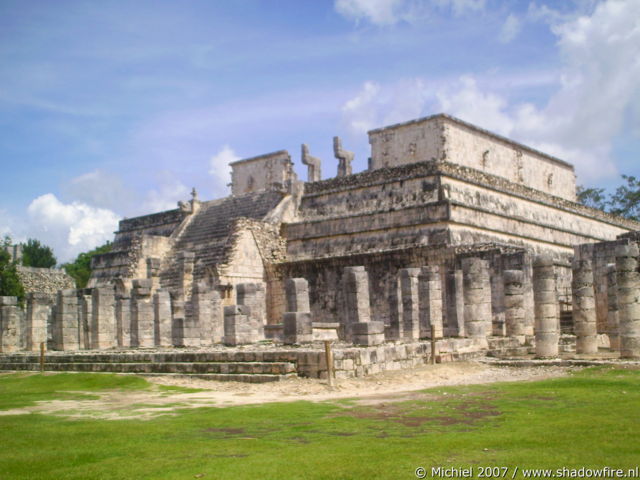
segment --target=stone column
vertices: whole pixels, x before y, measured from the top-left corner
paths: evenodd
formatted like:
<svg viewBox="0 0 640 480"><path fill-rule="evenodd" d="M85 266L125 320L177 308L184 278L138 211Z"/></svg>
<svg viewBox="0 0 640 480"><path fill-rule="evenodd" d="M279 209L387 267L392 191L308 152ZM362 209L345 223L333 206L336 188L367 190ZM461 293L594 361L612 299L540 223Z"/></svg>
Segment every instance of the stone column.
<svg viewBox="0 0 640 480"><path fill-rule="evenodd" d="M181 298L187 298L192 289L195 254L192 252L182 252L177 255L177 260L179 268L178 278L179 282L179 290L180 292L178 296Z"/></svg>
<svg viewBox="0 0 640 480"><path fill-rule="evenodd" d="M92 310L92 298L90 289L83 289L78 291L79 338L79 349L89 349L93 348L91 342Z"/></svg>
<svg viewBox="0 0 640 480"><path fill-rule="evenodd" d="M396 278L395 281L390 287L388 297L390 312L390 329L389 333L390 339L399 340L404 337L402 318L401 285L399 274Z"/></svg>
<svg viewBox="0 0 640 480"><path fill-rule="evenodd" d="M435 326L435 332L436 338L442 338L444 333L443 330L443 314L442 291L440 272L439 266L427 266L420 269L418 280L419 304L420 338L431 338L431 326Z"/></svg>
<svg viewBox="0 0 640 480"><path fill-rule="evenodd" d="M607 331L609 338L611 351L620 351L618 307L616 268L615 264L607 264Z"/></svg>
<svg viewBox="0 0 640 480"><path fill-rule="evenodd" d="M463 274L462 270L451 270L446 273L445 281L446 290L445 294L446 305L446 314L447 322L445 328L445 335L462 337L466 335L464 321L464 315Z"/></svg>
<svg viewBox="0 0 640 480"><path fill-rule="evenodd" d="M506 332L507 336L513 336L518 338L522 344L524 343L526 332L526 325L524 303L524 273L519 270L507 270L503 271L504 291L505 316Z"/></svg>
<svg viewBox="0 0 640 480"><path fill-rule="evenodd" d="M418 277L420 273L420 268L407 268L399 270L401 289L401 298L403 311L402 315L403 331L404 339L410 341L417 341L420 337L420 313L419 290L419 282Z"/></svg>
<svg viewBox="0 0 640 480"><path fill-rule="evenodd" d="M222 301L218 291L210 288L205 284L194 285L191 301L194 321L199 327L200 331L200 342L202 346L210 346L221 342L224 334L224 326L222 305Z"/></svg>
<svg viewBox="0 0 640 480"><path fill-rule="evenodd" d="M54 350L60 350L72 351L80 349L80 335L81 335L77 292L74 288L65 290L60 290L57 297L55 327L54 330Z"/></svg>
<svg viewBox="0 0 640 480"><path fill-rule="evenodd" d="M582 260L577 257L575 257L572 263L572 293L573 315L574 331L576 335L576 353L581 354L592 354L598 352L597 339L597 331L595 301L594 285L592 263L590 260Z"/></svg>
<svg viewBox="0 0 640 480"><path fill-rule="evenodd" d="M380 321L371 321L368 275L363 265L354 267L347 267L344 271L344 282L346 314L345 316L347 322L345 328L347 340L359 345L368 346L384 343L384 323Z"/></svg>
<svg viewBox="0 0 640 480"><path fill-rule="evenodd" d="M121 294L116 299L116 305L115 309L116 315L116 341L118 347L131 347L131 297L127 294Z"/></svg>
<svg viewBox="0 0 640 480"><path fill-rule="evenodd" d="M616 261L618 304L618 312L620 348L620 358L640 358L640 282L639 261L640 254L638 244L632 243L628 245L621 245L616 248Z"/></svg>
<svg viewBox="0 0 640 480"><path fill-rule="evenodd" d="M223 338L223 343L233 346L241 344L253 343L249 314L250 316L249 308L243 305L224 306L224 328L225 334Z"/></svg>
<svg viewBox="0 0 640 480"><path fill-rule="evenodd" d="M98 287L93 289L92 293L91 340L91 348L100 350L113 348L116 344L116 328L115 305L115 293L113 288Z"/></svg>
<svg viewBox="0 0 640 480"><path fill-rule="evenodd" d="M159 277L160 273L161 260L158 258L149 257L146 259L147 269L147 278L152 281L151 291L154 292L160 287L160 281Z"/></svg>
<svg viewBox="0 0 640 480"><path fill-rule="evenodd" d="M253 343L264 340L265 308L266 307L264 295L264 289L263 285L255 283L242 283L236 285L237 299L237 304L248 307L247 313L249 317L252 341L249 343Z"/></svg>
<svg viewBox="0 0 640 480"><path fill-rule="evenodd" d="M464 301L464 314L466 335L471 338L486 339L487 335L491 333L492 327L491 292L488 262L479 258L472 257L462 259L463 277Z"/></svg>
<svg viewBox="0 0 640 480"><path fill-rule="evenodd" d="M25 317L24 313L17 303L17 297L5 296L0 296L0 352L5 353L10 353L19 351L25 349Z"/></svg>
<svg viewBox="0 0 640 480"><path fill-rule="evenodd" d="M172 314L171 297L169 291L160 289L153 296L154 320L154 342L155 346L169 346L173 345L172 330Z"/></svg>
<svg viewBox="0 0 640 480"><path fill-rule="evenodd" d="M312 321L310 310L308 283L306 279L302 278L288 278L285 283L285 287L287 311L283 314L283 340L285 344L299 344L313 341Z"/></svg>
<svg viewBox="0 0 640 480"><path fill-rule="evenodd" d="M343 274L344 304L343 321L346 339L351 341L351 325L355 323L370 322L370 303L369 298L368 275L363 265L354 267L346 267Z"/></svg>
<svg viewBox="0 0 640 480"><path fill-rule="evenodd" d="M131 312L131 347L154 347L154 311L151 296L151 291L152 281L149 279L135 279L132 283Z"/></svg>
<svg viewBox="0 0 640 480"><path fill-rule="evenodd" d="M552 258L547 255L539 255L534 259L533 270L534 308L535 318L535 345L536 357L540 358L549 357L557 357L559 349L558 343L559 337L559 315L555 273Z"/></svg>
<svg viewBox="0 0 640 480"><path fill-rule="evenodd" d="M27 298L26 333L25 338L25 349L29 351L39 351L41 342L45 344L45 349L47 348L48 336L48 326L52 303L51 299L48 295L41 293L28 293Z"/></svg>
<svg viewBox="0 0 640 480"><path fill-rule="evenodd" d="M195 347L200 346L200 331L192 316L187 316L185 309L185 302L181 299L174 298L171 303L173 320L172 325L172 340L174 346L183 347Z"/></svg>

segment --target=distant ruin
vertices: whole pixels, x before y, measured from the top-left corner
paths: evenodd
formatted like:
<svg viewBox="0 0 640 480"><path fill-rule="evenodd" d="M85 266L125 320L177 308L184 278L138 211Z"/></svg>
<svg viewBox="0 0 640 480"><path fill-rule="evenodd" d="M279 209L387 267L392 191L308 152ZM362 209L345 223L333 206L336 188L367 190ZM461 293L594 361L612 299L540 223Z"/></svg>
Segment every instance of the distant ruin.
<svg viewBox="0 0 640 480"><path fill-rule="evenodd" d="M308 167L309 182L297 179L290 154L283 150L231 163L231 196L202 202L196 192L176 209L121 221L110 252L95 257L87 290L62 289L54 300L31 294L24 312L9 298L0 299L2 352L34 350L40 341L59 351L178 347L199 348L206 360L219 345L273 344L272 361L295 361L297 374L326 375L321 355L315 353L313 342L330 339L345 345L347 357L336 357L337 370L347 377L420 363L431 354L429 338L435 331L440 362L493 351L528 352L547 358L577 347L578 353L596 353L599 346L621 351L622 357L640 358L638 246L640 223L576 204L575 172L570 164L447 115L441 114L370 131L371 156L368 170L351 174L352 153L344 150L340 138L334 138L337 177L321 180L321 171L331 171L303 145L301 162ZM311 345L307 358L285 346ZM569 343L561 339L562 332L572 337Z"/></svg>

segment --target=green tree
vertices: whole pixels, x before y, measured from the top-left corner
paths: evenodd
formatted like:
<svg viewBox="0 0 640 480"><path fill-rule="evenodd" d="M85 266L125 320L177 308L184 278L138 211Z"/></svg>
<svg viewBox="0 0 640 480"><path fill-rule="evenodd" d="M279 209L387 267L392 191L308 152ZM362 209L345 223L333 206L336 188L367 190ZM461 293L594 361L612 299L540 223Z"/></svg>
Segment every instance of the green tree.
<svg viewBox="0 0 640 480"><path fill-rule="evenodd" d="M96 248L88 252L80 253L74 261L62 265L67 274L71 276L75 280L77 288L85 288L91 275L91 261L92 257L99 254L108 253L112 247L112 243L108 241L103 245Z"/></svg>
<svg viewBox="0 0 640 480"><path fill-rule="evenodd" d="M614 214L626 217L633 220L640 221L640 181L633 176L623 175L622 176L626 183L620 186L616 189L615 193L611 195L609 203L609 211Z"/></svg>
<svg viewBox="0 0 640 480"><path fill-rule="evenodd" d="M599 209L609 213L628 218L633 220L640 221L640 180L633 176L625 175L621 175L625 183L619 186L613 194L606 195L604 188L586 188L582 186L577 186L577 198L578 202L586 206Z"/></svg>
<svg viewBox="0 0 640 480"><path fill-rule="evenodd" d="M588 188L578 185L576 194L578 202L584 205L589 207L594 208L605 211L607 210L607 200L604 188Z"/></svg>
<svg viewBox="0 0 640 480"><path fill-rule="evenodd" d="M16 296L21 305L24 303L25 292L23 287L17 274L15 263L11 259L9 253L2 248L0 248L0 296ZM6 235L2 243L2 247L11 245L11 239Z"/></svg>
<svg viewBox="0 0 640 480"><path fill-rule="evenodd" d="M37 239L29 239L26 244L23 245L22 252L22 263L24 266L44 268L51 268L55 266L57 262L57 260L53 253L53 251L50 247L43 245Z"/></svg>

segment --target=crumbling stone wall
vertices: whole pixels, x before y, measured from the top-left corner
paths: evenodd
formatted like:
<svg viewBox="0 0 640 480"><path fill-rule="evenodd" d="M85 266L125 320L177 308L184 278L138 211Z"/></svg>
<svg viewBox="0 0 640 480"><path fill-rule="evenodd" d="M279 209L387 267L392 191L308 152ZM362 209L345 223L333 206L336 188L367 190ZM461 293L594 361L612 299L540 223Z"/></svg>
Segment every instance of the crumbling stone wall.
<svg viewBox="0 0 640 480"><path fill-rule="evenodd" d="M26 293L42 293L53 297L57 294L58 290L70 289L75 287L75 281L62 270L56 269L26 267L17 265L16 270L17 274L23 286Z"/></svg>

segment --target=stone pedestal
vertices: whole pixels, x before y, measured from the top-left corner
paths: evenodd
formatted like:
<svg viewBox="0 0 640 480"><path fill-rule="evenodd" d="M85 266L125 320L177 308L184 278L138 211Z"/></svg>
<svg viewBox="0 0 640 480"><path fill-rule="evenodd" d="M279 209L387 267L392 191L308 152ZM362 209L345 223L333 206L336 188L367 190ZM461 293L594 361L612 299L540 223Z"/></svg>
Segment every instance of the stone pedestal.
<svg viewBox="0 0 640 480"><path fill-rule="evenodd" d="M467 337L481 339L485 339L492 331L491 291L489 270L487 261L477 258L466 258L462 260L463 276L465 333Z"/></svg>
<svg viewBox="0 0 640 480"><path fill-rule="evenodd" d="M243 344L254 343L253 336L252 327L250 323L250 308L241 305L224 306L224 328L225 334L223 338L223 343L233 346Z"/></svg>
<svg viewBox="0 0 640 480"><path fill-rule="evenodd" d="M368 346L380 345L385 342L384 329L384 323L377 321L371 321L369 322L360 322L352 324L352 340L355 345Z"/></svg>
<svg viewBox="0 0 640 480"><path fill-rule="evenodd" d="M283 314L283 340L285 344L298 344L312 342L313 339L312 320L310 312L287 312Z"/></svg>
<svg viewBox="0 0 640 480"><path fill-rule="evenodd" d="M547 255L540 255L535 258L533 266L534 307L535 317L535 344L536 357L540 358L553 357L557 357L559 349L558 343L559 339L559 320L558 303L556 283L553 261L551 257Z"/></svg>
<svg viewBox="0 0 640 480"><path fill-rule="evenodd" d="M625 358L640 358L640 281L639 262L640 252L637 244L633 242L630 244L617 247L616 252L616 261L618 304L618 312L620 347L620 357Z"/></svg>
<svg viewBox="0 0 640 480"><path fill-rule="evenodd" d="M573 315L574 331L576 335L576 352L579 354L593 354L598 352L595 296L592 264L590 260L582 260L576 257L572 264L572 293Z"/></svg>

